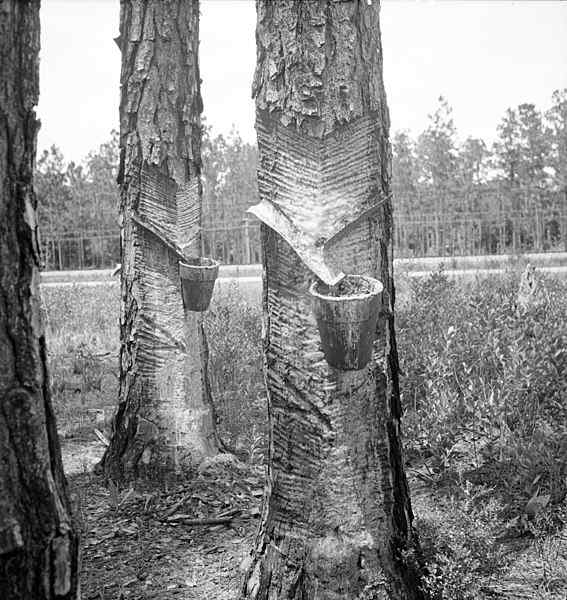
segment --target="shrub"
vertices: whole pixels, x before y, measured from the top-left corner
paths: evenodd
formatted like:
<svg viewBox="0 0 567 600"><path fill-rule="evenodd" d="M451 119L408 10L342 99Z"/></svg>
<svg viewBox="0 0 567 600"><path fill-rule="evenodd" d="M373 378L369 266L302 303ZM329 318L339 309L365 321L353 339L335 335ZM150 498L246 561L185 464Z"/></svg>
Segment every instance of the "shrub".
<svg viewBox="0 0 567 600"><path fill-rule="evenodd" d="M457 467L479 469L486 462L498 462L506 471L506 483L518 502L525 502L533 492L531 482L537 477L538 490L551 494L557 501L565 495L565 460L558 460L558 455L567 450L565 398L567 391L567 284L563 281L541 278L538 284L544 292L533 306L521 311L516 304L519 274L511 271L502 276L457 285L439 271L425 280L412 280L415 301L412 307L397 314L398 344L402 370L401 389L405 415L404 425L410 454L428 459L436 474L440 475Z"/></svg>

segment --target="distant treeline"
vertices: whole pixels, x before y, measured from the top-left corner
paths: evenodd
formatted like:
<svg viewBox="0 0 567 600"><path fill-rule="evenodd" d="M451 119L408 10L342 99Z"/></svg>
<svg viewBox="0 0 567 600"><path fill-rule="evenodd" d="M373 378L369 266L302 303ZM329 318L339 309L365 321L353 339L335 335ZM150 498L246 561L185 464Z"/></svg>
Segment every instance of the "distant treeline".
<svg viewBox="0 0 567 600"><path fill-rule="evenodd" d="M469 137L459 144L450 105L443 97L439 98L438 107L429 117L428 127L415 140L405 131L397 131L392 138L393 164L393 178L392 185L396 210L400 212L451 212L455 213L472 212L513 212L524 213L552 207L548 204L557 192L567 189L567 88L553 92L550 108L542 113L535 105L526 103L507 110L498 126L495 144L490 147L481 139Z"/></svg>
<svg viewBox="0 0 567 600"><path fill-rule="evenodd" d="M449 103L440 96L437 108L428 118L428 127L415 139L406 131L398 131L392 134L392 187L399 254L477 253L513 250L550 249L565 243L565 208L567 184L567 89L554 91L549 109L543 111L527 103L506 111L498 127L495 143L489 146L481 139L469 137L460 143ZM40 222L47 262L51 268L78 268L111 264L119 256L118 225L119 194L116 179L119 156L119 135L113 130L109 141L90 153L82 163L67 162L58 148L53 146L38 158L35 182L40 208ZM219 257L225 262L257 261L260 255L256 224L244 227L245 209L258 201L256 181L257 151L255 146L243 141L238 132L213 136L209 127L204 127L202 146L204 201L203 223L205 252ZM537 230L522 234L517 223L524 228L537 218L543 219Z"/></svg>

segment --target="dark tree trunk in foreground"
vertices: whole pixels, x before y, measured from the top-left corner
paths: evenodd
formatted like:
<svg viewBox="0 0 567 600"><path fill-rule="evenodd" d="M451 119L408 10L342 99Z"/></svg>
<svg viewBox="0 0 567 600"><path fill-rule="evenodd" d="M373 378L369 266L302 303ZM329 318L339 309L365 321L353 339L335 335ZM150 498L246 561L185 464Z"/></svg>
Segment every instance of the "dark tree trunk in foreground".
<svg viewBox="0 0 567 600"><path fill-rule="evenodd" d="M392 271L392 209L390 199L390 172L389 119L382 77L382 62L378 2L317 0L308 2L257 0L257 64L254 86L259 154L259 187L261 202L255 211L265 222L262 226L264 271L265 359L271 429L268 483L260 531L241 595L249 599L329 599L379 598L414 600L423 598L418 544L412 526L412 512L402 458L397 356L393 320L394 291ZM323 279L339 272L374 276L383 282L382 306L372 362L360 371L340 371L325 363L307 289L316 272Z"/></svg>
<svg viewBox="0 0 567 600"><path fill-rule="evenodd" d="M119 44L122 56L120 121L120 166L122 237L120 389L118 409L110 445L103 460L104 471L115 480L178 471L216 453L218 446L207 372L207 349L201 313L191 312L184 314L178 264L182 256L198 257L201 249L201 206L202 202L200 145L202 105L198 64L198 26L199 8L197 0L122 0Z"/></svg>
<svg viewBox="0 0 567 600"><path fill-rule="evenodd" d="M0 597L4 600L72 599L78 596L78 537L73 523L50 396L46 360L45 340L41 317L39 290L39 253L35 198L32 186L38 124L34 109L38 99L38 57L40 40L39 1L15 0L0 0Z"/></svg>

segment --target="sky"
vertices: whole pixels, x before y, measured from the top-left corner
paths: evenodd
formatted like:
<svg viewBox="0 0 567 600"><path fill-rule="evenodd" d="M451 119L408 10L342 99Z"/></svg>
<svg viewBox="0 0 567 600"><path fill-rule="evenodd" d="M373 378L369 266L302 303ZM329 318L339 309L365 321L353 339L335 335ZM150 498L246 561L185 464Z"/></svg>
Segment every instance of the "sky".
<svg viewBox="0 0 567 600"><path fill-rule="evenodd" d="M452 107L455 124L461 139L472 136L494 141L497 126L507 108L527 101L542 109L549 108L553 90L567 87L567 2L556 0L382 0L381 24L384 59L384 75L393 131L407 129L415 137L427 126L427 115L434 111L440 94L445 96ZM109 139L111 129L118 127L120 52L113 40L118 34L119 0L42 0L41 11L40 97L38 112L42 125L38 139L39 153L53 144L58 145L67 160L79 161ZM251 84L255 61L255 8L253 0L201 0L200 61L205 118L215 133L228 133L234 125L246 141L254 141L254 105L251 95Z"/></svg>

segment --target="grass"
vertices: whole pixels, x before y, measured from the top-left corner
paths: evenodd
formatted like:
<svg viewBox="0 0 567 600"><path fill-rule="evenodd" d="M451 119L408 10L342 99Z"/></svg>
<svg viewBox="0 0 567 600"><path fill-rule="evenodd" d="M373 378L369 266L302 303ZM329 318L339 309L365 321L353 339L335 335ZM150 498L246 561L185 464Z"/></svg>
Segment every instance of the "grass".
<svg viewBox="0 0 567 600"><path fill-rule="evenodd" d="M410 472L426 484L427 500L416 499L417 526L429 551L430 583L438 598L483 598L483 589L497 576L509 577L516 571L517 584L533 590L536 598L563 598L567 590L566 548L567 432L567 282L538 276L532 296L524 306L518 301L519 273L511 270L503 276L463 283L449 281L442 271L410 283L412 302L396 315L402 376L401 383L406 451ZM550 552L538 552L552 539L563 539L562 557L552 558Z"/></svg>
<svg viewBox="0 0 567 600"><path fill-rule="evenodd" d="M557 600L567 595L567 507L567 282L539 276L534 292L525 306L518 304L519 271L511 270L502 276L464 283L449 281L442 271L422 280L400 277L397 319L406 456L416 520L429 570L428 585L434 599L468 600L491 597L488 590L498 590L505 598L528 597ZM94 421L106 425L116 398L119 305L116 287L85 287L77 286L44 289L53 397L62 434L68 437L91 433ZM212 386L220 419L220 434L243 459L257 464L265 455L267 423L265 395L261 370L260 309L244 303L235 291L208 311L206 325L210 348Z"/></svg>
<svg viewBox="0 0 567 600"><path fill-rule="evenodd" d="M235 286L220 302L213 302L205 321L206 332L210 350L210 368L212 389L220 421L220 434L230 447L242 458L251 462L261 461L265 454L267 442L267 402L262 372L261 333L261 319L259 306L252 306L243 300Z"/></svg>
<svg viewBox="0 0 567 600"><path fill-rule="evenodd" d="M118 377L118 342L119 299L116 287L100 286L86 287L78 285L44 288L42 292L53 402L58 418L60 436L78 437L92 433L93 424L102 429L107 425L116 404Z"/></svg>

